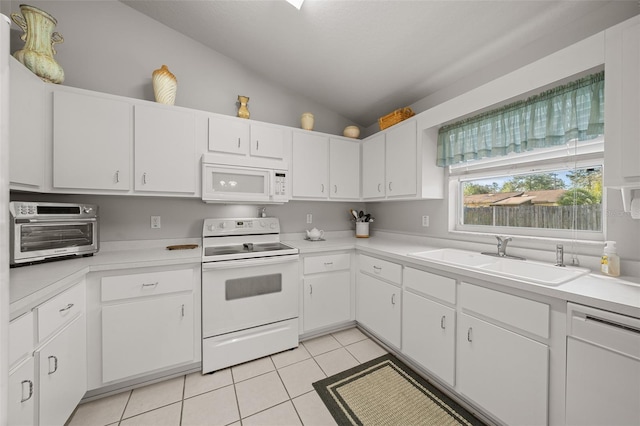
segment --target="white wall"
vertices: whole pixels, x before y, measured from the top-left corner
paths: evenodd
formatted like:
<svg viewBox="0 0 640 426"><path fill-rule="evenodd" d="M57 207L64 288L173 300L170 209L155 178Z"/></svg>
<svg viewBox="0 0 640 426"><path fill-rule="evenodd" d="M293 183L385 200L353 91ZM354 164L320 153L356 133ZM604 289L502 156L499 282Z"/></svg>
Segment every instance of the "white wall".
<svg viewBox="0 0 640 426"><path fill-rule="evenodd" d="M237 96L250 96L249 107L252 119L300 128L301 113L312 110L315 117L315 130L340 135L345 126L352 124L349 120L318 104L286 90L245 69L233 60L151 19L117 0L54 1L29 1L28 3L49 13L59 21L56 29L64 38L64 42L55 46L57 52L55 58L65 71L64 85L140 99L154 100L151 79L152 72L165 63L178 80L176 105L233 116L237 113ZM24 42L18 38L23 32L13 23L11 34L11 52L23 48ZM2 13L19 12L19 5L24 2L2 0Z"/></svg>

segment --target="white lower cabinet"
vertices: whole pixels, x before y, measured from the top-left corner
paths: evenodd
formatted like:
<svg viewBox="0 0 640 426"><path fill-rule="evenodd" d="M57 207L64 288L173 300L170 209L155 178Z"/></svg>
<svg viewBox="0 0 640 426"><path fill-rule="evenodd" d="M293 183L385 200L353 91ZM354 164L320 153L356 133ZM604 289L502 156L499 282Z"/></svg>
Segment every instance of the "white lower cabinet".
<svg viewBox="0 0 640 426"><path fill-rule="evenodd" d="M373 258L368 256L359 255L359 266L360 270L357 275L356 320L379 337L396 348L401 348L401 289L398 284L394 284L368 274L367 270L379 271L379 277L400 276L401 266L393 263Z"/></svg>
<svg viewBox="0 0 640 426"><path fill-rule="evenodd" d="M131 269L90 275L88 282L89 334L89 369L88 386L90 391L157 373L167 369L183 366L200 360L200 315L198 310L200 279L199 268L183 265L176 268L162 267Z"/></svg>
<svg viewBox="0 0 640 426"><path fill-rule="evenodd" d="M193 359L194 326L193 297L189 294L141 301L122 303L103 307L102 314L103 328L102 326L103 380L108 382L190 361Z"/></svg>
<svg viewBox="0 0 640 426"><path fill-rule="evenodd" d="M86 362L86 324L84 315L81 315L43 345L36 352L39 368L38 380L39 384L39 425L63 425L72 413L86 392L87 387Z"/></svg>
<svg viewBox="0 0 640 426"><path fill-rule="evenodd" d="M8 396L9 394L7 424L14 426L29 426L35 424L35 381L34 358L31 355L9 371Z"/></svg>
<svg viewBox="0 0 640 426"><path fill-rule="evenodd" d="M303 331L308 332L352 320L351 309L351 287L350 254L338 254L304 257L303 262L304 273L303 284Z"/></svg>
<svg viewBox="0 0 640 426"><path fill-rule="evenodd" d="M457 391L472 400L485 410L506 424L513 425L548 425L549 373L549 346L490 322L492 313L479 307L480 312L460 313L458 317L456 382ZM538 302L468 284L462 282L460 300L463 311L467 305L475 307L490 306L490 303L473 303L478 300L488 302L492 299L506 301L502 298L512 299L513 303L521 302L534 308L547 306ZM521 312L514 311L512 315L515 323ZM512 323L507 316L503 316L504 324ZM500 311L500 306L496 304L496 310ZM485 317L481 319L473 314ZM536 318L530 318L533 323ZM544 319L541 313L540 320Z"/></svg>
<svg viewBox="0 0 640 426"><path fill-rule="evenodd" d="M450 385L454 386L455 356L455 332L456 318L454 309L405 290L403 294L403 319L402 342L402 352L417 362Z"/></svg>

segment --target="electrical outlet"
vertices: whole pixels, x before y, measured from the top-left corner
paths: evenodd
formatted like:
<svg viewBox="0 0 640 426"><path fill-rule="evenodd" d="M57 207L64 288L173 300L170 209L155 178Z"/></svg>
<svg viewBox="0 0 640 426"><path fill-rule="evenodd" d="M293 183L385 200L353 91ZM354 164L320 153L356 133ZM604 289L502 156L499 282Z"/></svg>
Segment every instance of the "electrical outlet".
<svg viewBox="0 0 640 426"><path fill-rule="evenodd" d="M423 217L422 215L422 226L425 227L429 227L429 217L428 215L424 215Z"/></svg>
<svg viewBox="0 0 640 426"><path fill-rule="evenodd" d="M161 217L159 216L151 216L151 228L156 229L162 228L161 227Z"/></svg>
<svg viewBox="0 0 640 426"><path fill-rule="evenodd" d="M311 224L312 222L312 214L307 214L306 217L306 222L307 224Z"/></svg>

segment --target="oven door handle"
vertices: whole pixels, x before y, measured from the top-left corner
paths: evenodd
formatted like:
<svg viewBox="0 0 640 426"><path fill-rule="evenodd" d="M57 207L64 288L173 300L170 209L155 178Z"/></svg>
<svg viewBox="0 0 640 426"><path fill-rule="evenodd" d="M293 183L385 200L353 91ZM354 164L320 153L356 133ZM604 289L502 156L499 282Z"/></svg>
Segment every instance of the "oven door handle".
<svg viewBox="0 0 640 426"><path fill-rule="evenodd" d="M248 259L243 259L226 261L210 262L206 262L202 264L202 271L211 270L223 269L242 268L253 266L260 266L278 264L293 262L299 260L299 255L287 255L283 256L278 256Z"/></svg>
<svg viewBox="0 0 640 426"><path fill-rule="evenodd" d="M62 223L66 225L84 225L90 222L97 222L97 218L55 218L51 219L47 218L48 219L15 219L15 224L25 224L48 225L54 225Z"/></svg>

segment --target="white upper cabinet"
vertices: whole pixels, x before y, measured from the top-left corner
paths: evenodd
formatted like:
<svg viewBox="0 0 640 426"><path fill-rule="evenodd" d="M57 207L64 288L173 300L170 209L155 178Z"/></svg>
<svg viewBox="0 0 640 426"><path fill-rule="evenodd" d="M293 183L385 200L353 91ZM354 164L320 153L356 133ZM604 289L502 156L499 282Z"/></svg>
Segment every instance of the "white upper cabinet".
<svg viewBox="0 0 640 426"><path fill-rule="evenodd" d="M386 192L388 197L414 196L417 192L417 146L416 123L414 120L391 127L386 136L386 146L385 150L386 168Z"/></svg>
<svg viewBox="0 0 640 426"><path fill-rule="evenodd" d="M636 16L605 31L605 63L606 67L605 78L605 136L606 140L605 161L608 166L605 175L606 186L611 186L640 181L640 17Z"/></svg>
<svg viewBox="0 0 640 426"><path fill-rule="evenodd" d="M292 193L292 197L307 198L320 198L325 199L328 195L328 176L329 168L328 164L329 142L329 138L326 136L309 132L296 132L293 133L292 167L293 174L292 179L293 186Z"/></svg>
<svg viewBox="0 0 640 426"><path fill-rule="evenodd" d="M330 170L329 174L330 198L335 199L357 200L360 195L360 145L358 141L347 140L338 138L330 138L329 155L329 164Z"/></svg>
<svg viewBox="0 0 640 426"><path fill-rule="evenodd" d="M196 193L196 171L197 167L196 156L195 116L190 112L165 106L145 105L135 105L135 183L134 187L135 191L169 192L192 194Z"/></svg>
<svg viewBox="0 0 640 426"><path fill-rule="evenodd" d="M374 136L362 144L362 195L363 199L384 198L386 194L385 191L385 134L381 133Z"/></svg>
<svg viewBox="0 0 640 426"><path fill-rule="evenodd" d="M362 142L362 200L423 199L442 199L444 194L444 169L435 165L436 151L437 129L418 129L418 116L397 124L386 130L370 137Z"/></svg>
<svg viewBox="0 0 640 426"><path fill-rule="evenodd" d="M11 57L9 62L11 91L9 112L10 118L10 149L11 159L9 163L10 171L10 184L12 189L40 190L44 183L44 142L46 137L45 130L45 93L43 81L15 59Z"/></svg>
<svg viewBox="0 0 640 426"><path fill-rule="evenodd" d="M55 90L53 94L54 107L53 116L53 187L63 189L117 190L127 191L130 186L131 109L131 105L126 102L105 97Z"/></svg>
<svg viewBox="0 0 640 426"><path fill-rule="evenodd" d="M209 151L230 154L247 155L249 151L250 137L250 127L246 120L234 119L230 117L211 116L209 119Z"/></svg>
<svg viewBox="0 0 640 426"><path fill-rule="evenodd" d="M254 156L279 159L284 159L284 132L282 128L267 125L252 123L251 126L251 137L250 154Z"/></svg>
<svg viewBox="0 0 640 426"><path fill-rule="evenodd" d="M276 159L285 159L285 139L284 131L281 127L262 124L239 118L213 115L209 117L209 151L224 154L232 154L244 156L248 155Z"/></svg>

